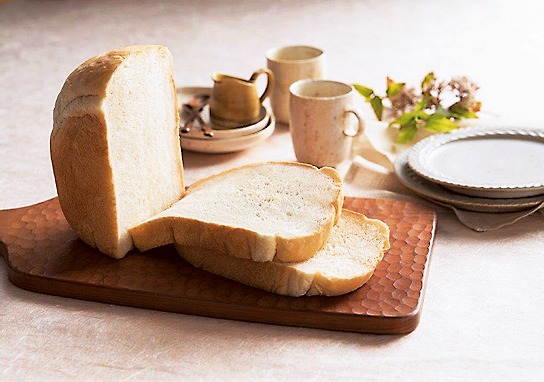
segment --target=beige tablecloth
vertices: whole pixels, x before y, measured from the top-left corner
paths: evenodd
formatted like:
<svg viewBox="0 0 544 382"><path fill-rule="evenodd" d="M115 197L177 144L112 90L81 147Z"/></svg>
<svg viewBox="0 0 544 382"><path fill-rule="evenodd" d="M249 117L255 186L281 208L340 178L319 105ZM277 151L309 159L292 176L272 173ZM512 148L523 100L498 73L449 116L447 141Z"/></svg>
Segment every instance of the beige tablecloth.
<svg viewBox="0 0 544 382"><path fill-rule="evenodd" d="M90 56L120 46L139 43L159 43L169 46L174 55L177 86L211 86L211 72L221 71L246 77L265 64L264 53L271 47L299 43L319 46L327 52L329 78L351 83L358 82L382 90L386 76L416 84L429 69L442 78L466 74L478 82L485 109L509 120L540 122L543 54L543 8L539 0L458 2L413 0L365 1L212 1L8 1L0 1L0 209L33 204L56 195L49 157L49 137L55 98L69 72ZM198 317L101 304L27 292L8 282L6 265L0 265L0 379L7 380L409 380L540 380L544 377L544 295L542 285L544 262L544 218L535 215L498 230L478 233L462 225L451 211L438 207L438 223L421 321L414 333L402 336L380 336L276 326ZM273 137L253 149L226 155L184 154L187 183L227 167L262 160L295 160L287 126L279 125ZM371 190L391 188L396 194L408 192L389 177L361 173L345 186L348 195L369 195ZM349 163L340 170L347 174Z"/></svg>

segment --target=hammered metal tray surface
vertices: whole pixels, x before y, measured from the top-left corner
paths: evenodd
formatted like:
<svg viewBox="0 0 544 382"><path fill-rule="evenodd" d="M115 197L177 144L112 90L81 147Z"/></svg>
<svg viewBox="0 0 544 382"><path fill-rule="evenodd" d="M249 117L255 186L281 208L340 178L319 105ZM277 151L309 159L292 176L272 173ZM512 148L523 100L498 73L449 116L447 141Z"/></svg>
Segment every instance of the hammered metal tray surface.
<svg viewBox="0 0 544 382"><path fill-rule="evenodd" d="M436 222L435 212L427 207L410 202L389 200L346 198L345 207L385 221L391 229L391 247L367 284L350 294L336 297L285 297L252 288L192 267L177 256L174 246L168 246L145 252L132 251L122 260L111 259L83 243L69 227L56 198L32 206L0 211L0 249L8 264L8 275L11 282L24 289L61 296L129 306L213 317L274 324L360 332L390 334L409 333L417 327L421 312Z"/></svg>

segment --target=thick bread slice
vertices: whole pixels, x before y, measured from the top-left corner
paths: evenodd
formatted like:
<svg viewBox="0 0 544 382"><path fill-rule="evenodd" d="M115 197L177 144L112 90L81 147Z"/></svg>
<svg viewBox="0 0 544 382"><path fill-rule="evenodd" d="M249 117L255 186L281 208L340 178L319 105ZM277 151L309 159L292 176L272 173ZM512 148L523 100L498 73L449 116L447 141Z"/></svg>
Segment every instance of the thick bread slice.
<svg viewBox="0 0 544 382"><path fill-rule="evenodd" d="M320 168L295 162L266 162L234 168L200 180L191 185L183 198L169 209L129 230L136 246L141 251L171 243L210 249L228 255L259 261L276 260L282 262L301 261L309 258L325 245L340 215L343 202L342 181L337 171L331 168Z"/></svg>
<svg viewBox="0 0 544 382"><path fill-rule="evenodd" d="M89 59L70 74L57 98L54 111L54 124L50 140L51 156L60 205L69 224L86 243L115 258L122 258L134 245L127 229L170 207L184 195L183 170L178 132L177 96L172 73L172 55L164 46L133 46L105 53Z"/></svg>
<svg viewBox="0 0 544 382"><path fill-rule="evenodd" d="M275 293L289 296L338 295L350 292L360 287L368 281L389 247L389 228L382 222L348 210L343 210L340 219L324 249L317 252L315 256L305 261L296 263L281 263L275 262L259 263L249 260L222 255L216 252L195 247L187 247L176 245L179 255L192 265L205 270L248 285Z"/></svg>

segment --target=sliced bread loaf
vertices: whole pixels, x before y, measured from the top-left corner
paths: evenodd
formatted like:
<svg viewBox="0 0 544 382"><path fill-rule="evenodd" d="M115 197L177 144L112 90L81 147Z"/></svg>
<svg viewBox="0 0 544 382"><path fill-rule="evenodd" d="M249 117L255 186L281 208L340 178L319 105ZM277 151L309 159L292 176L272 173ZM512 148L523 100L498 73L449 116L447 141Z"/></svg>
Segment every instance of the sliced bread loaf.
<svg viewBox="0 0 544 382"><path fill-rule="evenodd" d="M248 285L278 294L292 296L303 296L324 295L331 296L344 294L359 288L368 281L389 247L389 228L382 222L348 210L343 210L339 221L325 247L316 253L314 257L302 262L286 263L271 262L259 263L245 259L235 258L202 248L175 245L179 255L189 263L205 270Z"/></svg>
<svg viewBox="0 0 544 382"><path fill-rule="evenodd" d="M172 72L172 58L169 50L162 46L133 46L101 54L86 61L69 75L57 99L54 110L54 125L50 140L51 157L60 204L68 223L86 243L115 258L122 258L134 245L127 229L168 208L184 194L182 159L178 135L177 97Z"/></svg>
<svg viewBox="0 0 544 382"><path fill-rule="evenodd" d="M130 229L136 247L142 251L170 243L205 248L227 255L250 259L261 262L274 260L282 262L302 261L311 257L324 246L339 218L343 202L342 181L337 171L331 168L321 168L293 162L268 162L237 167L200 180L191 185L182 199L167 210Z"/></svg>

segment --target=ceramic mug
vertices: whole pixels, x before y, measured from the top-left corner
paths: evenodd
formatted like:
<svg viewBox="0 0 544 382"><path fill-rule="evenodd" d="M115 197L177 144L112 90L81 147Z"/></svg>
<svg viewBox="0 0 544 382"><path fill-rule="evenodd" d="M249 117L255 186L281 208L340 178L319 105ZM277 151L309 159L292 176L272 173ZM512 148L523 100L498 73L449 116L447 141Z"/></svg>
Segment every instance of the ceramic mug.
<svg viewBox="0 0 544 382"><path fill-rule="evenodd" d="M210 116L215 128L233 128L247 126L260 121L267 114L262 105L263 101L268 97L274 86L274 75L269 69L259 69L252 74L249 80L244 79L220 73L214 73L212 77L214 83L209 103L210 111ZM260 96L258 93L257 83L257 78L263 74L267 76L266 88Z"/></svg>
<svg viewBox="0 0 544 382"><path fill-rule="evenodd" d="M350 154L353 137L362 133L364 129L364 122L359 113L355 109L355 89L350 85L335 81L306 79L297 81L290 86L290 130L295 153L297 160L320 167L327 166L335 167L348 158Z"/></svg>
<svg viewBox="0 0 544 382"><path fill-rule="evenodd" d="M317 79L324 78L325 74L325 56L323 51L319 48L308 46L289 46L285 47L271 49L266 53L267 61L267 67L274 73L276 81L275 89L270 98L271 107L277 121L287 124L289 121L289 88L291 84L298 80L305 79Z"/></svg>

